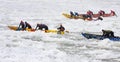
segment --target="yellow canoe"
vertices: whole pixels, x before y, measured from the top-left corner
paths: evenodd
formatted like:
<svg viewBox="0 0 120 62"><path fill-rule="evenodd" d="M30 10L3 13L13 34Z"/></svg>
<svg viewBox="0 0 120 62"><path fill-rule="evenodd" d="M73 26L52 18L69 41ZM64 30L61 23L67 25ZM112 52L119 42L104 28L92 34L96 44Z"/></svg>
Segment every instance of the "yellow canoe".
<svg viewBox="0 0 120 62"><path fill-rule="evenodd" d="M8 28L12 30L17 31L18 27L16 26L8 26ZM36 30L34 29L30 29L26 28L26 31L34 32Z"/></svg>
<svg viewBox="0 0 120 62"><path fill-rule="evenodd" d="M16 26L8 26L9 29L13 30L17 30L19 28Z"/></svg>
<svg viewBox="0 0 120 62"><path fill-rule="evenodd" d="M58 30L42 30L46 33L51 33L60 34L64 34L64 32L58 32ZM8 26L8 28L12 30L17 31L18 27L16 26ZM26 31L33 32L35 32L35 29L30 29L26 28Z"/></svg>
<svg viewBox="0 0 120 62"><path fill-rule="evenodd" d="M60 34L64 34L64 31L60 32L57 30L45 30L45 33L53 33Z"/></svg>
<svg viewBox="0 0 120 62"><path fill-rule="evenodd" d="M83 17L81 16L77 16L71 17L71 15L66 13L63 13L61 14L67 18L74 19L83 19Z"/></svg>

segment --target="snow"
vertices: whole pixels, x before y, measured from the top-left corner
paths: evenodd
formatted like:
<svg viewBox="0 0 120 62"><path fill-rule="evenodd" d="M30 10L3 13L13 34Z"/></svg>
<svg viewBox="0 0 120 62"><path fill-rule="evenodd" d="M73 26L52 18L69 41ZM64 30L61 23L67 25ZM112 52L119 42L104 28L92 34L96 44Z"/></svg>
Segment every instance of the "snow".
<svg viewBox="0 0 120 62"><path fill-rule="evenodd" d="M115 36L120 36L120 16L120 8L120 1L118 0L92 0L57 0L53 1L47 0L0 0L0 49L0 62L119 62L120 60L120 42L115 42L108 39L102 40L89 39L85 39L80 33L82 32L101 33L101 29L106 29L111 30L115 32ZM37 23L43 23L48 25L50 30L51 29L56 29L61 23L66 29L67 30L71 32L64 35L60 35L51 33L45 33L41 31L32 32L22 31L13 31L6 27L9 25L18 26L21 20L26 21L31 24L34 29ZM104 10L107 13L111 12L109 11L112 10L116 11L117 17L109 17L103 18L103 21L84 21L80 19L76 20L72 19L68 19L63 16L62 17L62 13L69 13L69 11L74 11L82 14L88 12L86 11L90 10L96 13L100 10Z"/></svg>

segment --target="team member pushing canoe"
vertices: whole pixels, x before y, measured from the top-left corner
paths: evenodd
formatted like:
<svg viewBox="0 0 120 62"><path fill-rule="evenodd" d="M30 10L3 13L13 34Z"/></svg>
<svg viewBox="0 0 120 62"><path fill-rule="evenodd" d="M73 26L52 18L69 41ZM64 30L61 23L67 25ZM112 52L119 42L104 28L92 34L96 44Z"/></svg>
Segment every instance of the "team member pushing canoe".
<svg viewBox="0 0 120 62"><path fill-rule="evenodd" d="M44 24L37 24L36 28L35 29L35 30L39 29L37 30L48 30L48 26Z"/></svg>
<svg viewBox="0 0 120 62"><path fill-rule="evenodd" d="M110 37L114 37L114 32L110 30L102 30L103 34L103 36L109 38Z"/></svg>
<svg viewBox="0 0 120 62"><path fill-rule="evenodd" d="M26 30L28 27L28 29L32 29L31 25L29 23L21 21L17 30Z"/></svg>

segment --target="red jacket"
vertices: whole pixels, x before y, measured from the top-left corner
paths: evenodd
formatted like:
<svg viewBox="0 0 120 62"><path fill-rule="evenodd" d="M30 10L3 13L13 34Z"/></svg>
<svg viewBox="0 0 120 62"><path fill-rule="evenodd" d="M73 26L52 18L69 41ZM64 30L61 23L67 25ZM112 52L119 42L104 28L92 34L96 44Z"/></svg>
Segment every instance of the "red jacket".
<svg viewBox="0 0 120 62"><path fill-rule="evenodd" d="M91 11L87 11L88 16L89 15L93 15L93 12Z"/></svg>

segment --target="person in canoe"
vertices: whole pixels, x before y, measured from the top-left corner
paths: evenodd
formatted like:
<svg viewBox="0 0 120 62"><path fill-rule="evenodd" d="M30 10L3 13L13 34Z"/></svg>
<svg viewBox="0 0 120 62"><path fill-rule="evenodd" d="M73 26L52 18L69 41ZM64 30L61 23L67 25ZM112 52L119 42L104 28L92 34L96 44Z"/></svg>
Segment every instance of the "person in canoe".
<svg viewBox="0 0 120 62"><path fill-rule="evenodd" d="M83 20L89 20L87 19L92 20L92 16L87 14L80 15L83 17Z"/></svg>
<svg viewBox="0 0 120 62"><path fill-rule="evenodd" d="M75 17L79 16L78 12L74 12L70 11L71 18L74 17Z"/></svg>
<svg viewBox="0 0 120 62"><path fill-rule="evenodd" d="M110 30L103 30L102 28L103 36L109 38L110 37L114 37L114 32Z"/></svg>
<svg viewBox="0 0 120 62"><path fill-rule="evenodd" d="M90 10L88 10L87 13L88 15L93 16L93 12Z"/></svg>
<svg viewBox="0 0 120 62"><path fill-rule="evenodd" d="M61 26L56 29L58 30L57 34L64 34L65 29L62 24L59 25Z"/></svg>
<svg viewBox="0 0 120 62"><path fill-rule="evenodd" d="M26 28L31 29L32 29L31 25L27 22L25 22L25 26L26 24L25 28L26 30Z"/></svg>
<svg viewBox="0 0 120 62"><path fill-rule="evenodd" d="M78 12L74 12L74 13L76 17L79 16Z"/></svg>
<svg viewBox="0 0 120 62"><path fill-rule="evenodd" d="M17 30L21 30L32 29L31 25L29 23L21 21Z"/></svg>
<svg viewBox="0 0 120 62"><path fill-rule="evenodd" d="M23 30L25 27L25 25L23 21L21 21L19 25L17 30Z"/></svg>
<svg viewBox="0 0 120 62"><path fill-rule="evenodd" d="M117 16L118 15L114 12L116 11L110 10L111 12L112 17L113 16Z"/></svg>
<svg viewBox="0 0 120 62"><path fill-rule="evenodd" d="M103 16L105 13L105 11L101 10L97 13L101 15L99 16Z"/></svg>
<svg viewBox="0 0 120 62"><path fill-rule="evenodd" d="M48 30L48 26L45 24L40 24L38 23L35 29L36 30L46 30L44 31Z"/></svg>
<svg viewBox="0 0 120 62"><path fill-rule="evenodd" d="M70 12L71 18L75 16L73 12L71 10Z"/></svg>

